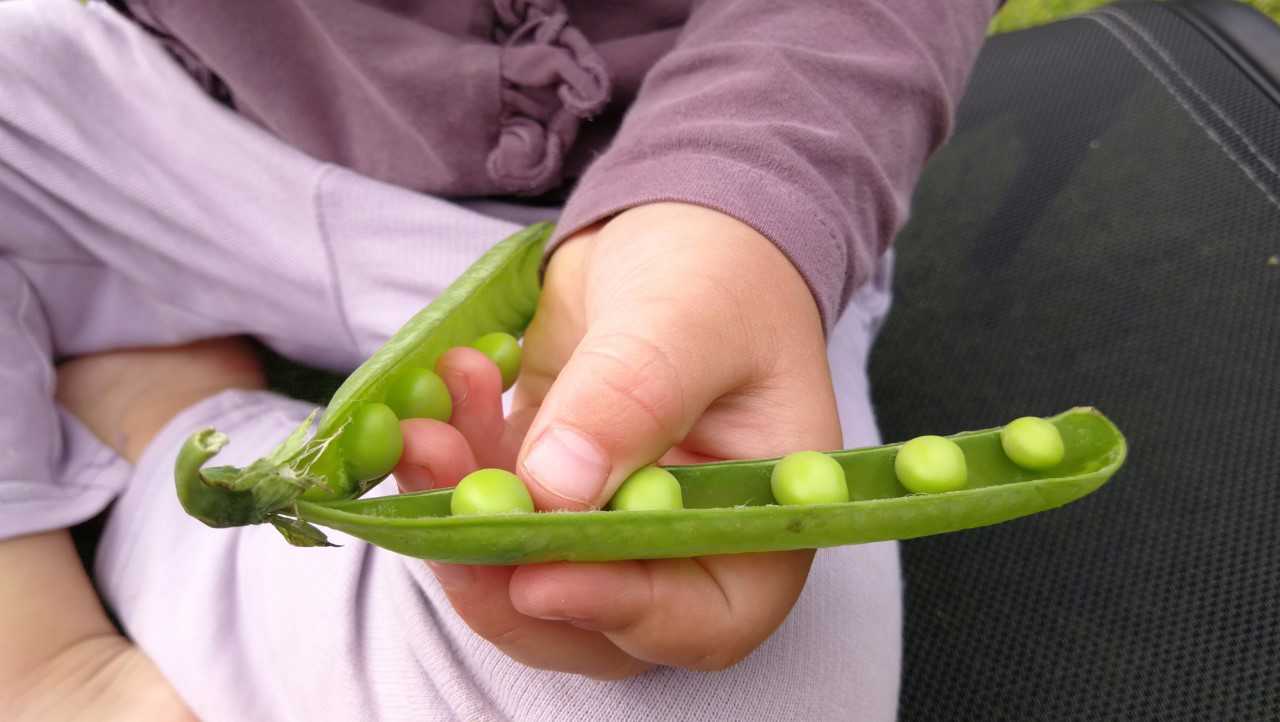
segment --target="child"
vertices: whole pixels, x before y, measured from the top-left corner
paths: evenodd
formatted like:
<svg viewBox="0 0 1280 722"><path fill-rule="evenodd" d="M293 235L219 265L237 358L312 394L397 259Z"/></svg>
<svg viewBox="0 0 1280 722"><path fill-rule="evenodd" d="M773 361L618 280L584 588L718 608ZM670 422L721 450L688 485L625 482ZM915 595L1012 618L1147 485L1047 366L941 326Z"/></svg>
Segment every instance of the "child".
<svg viewBox="0 0 1280 722"><path fill-rule="evenodd" d="M215 425L233 437L219 464L258 457L308 412L304 406L257 390L254 366L232 342L72 362L57 380L66 414L54 412L51 358L245 333L309 363L349 370L513 224L316 161L252 125L246 116L314 154L423 190L461 194L550 190L572 169L581 125L573 109L601 108L589 91L608 66L627 76L627 51L606 63L553 4L498 3L503 119L483 172L451 186L453 163L476 157L466 119L444 109L423 124L458 131L426 138L422 168L368 139L401 116L374 102L343 105L348 86L335 88L333 115L283 110L274 102L306 90L283 55L256 80L229 60L223 72L240 117L204 98L150 37L107 11L61 1L0 3L0 182L5 398L23 413L0 426L0 530L5 578L41 559L65 596L83 601L84 585L56 573L68 561L58 536L32 536L81 522L115 499L94 577L139 652L126 647L140 689L155 691L156 668L190 710L207 719L892 718L896 700L900 609L895 546L886 544L828 550L660 562L495 568L427 566L349 540L339 551L287 548L267 529L209 530L183 515L173 499L170 466L180 439L198 426ZM661 60L618 94L638 96L613 145L581 179L563 214L510 417L503 420L491 365L462 350L441 361L458 410L452 426L406 422L406 459L396 476L407 489L453 482L475 464L517 469L542 509L598 507L630 471L645 463L759 456L877 442L862 367L887 299L887 257L881 257L923 158L942 136L990 7L954 10L938 41L928 40L929 13L866 2L843 21L880 54L813 48L841 11L774 8L761 26L735 6L698 8L683 30L634 35L662 46ZM30 612L3 632L19 641L0 663L0 693L24 688L21 708L47 719L39 704L77 699L58 685L58 650L112 635L66 622L92 615L48 605L49 588L3 587L8 605ZM220 58L217 24L175 14L169 22ZM765 58L720 67L720 87L689 80L745 50ZM540 61L517 41L525 36L565 46ZM527 96L510 90L520 81L545 89L547 76L575 78ZM514 218L528 209L489 202L485 211ZM831 104L793 125L815 97ZM462 63L477 42L446 46ZM53 685L20 685L32 669ZM279 99L261 83L280 72ZM54 632L29 633L51 615ZM834 79L844 61L859 74Z"/></svg>

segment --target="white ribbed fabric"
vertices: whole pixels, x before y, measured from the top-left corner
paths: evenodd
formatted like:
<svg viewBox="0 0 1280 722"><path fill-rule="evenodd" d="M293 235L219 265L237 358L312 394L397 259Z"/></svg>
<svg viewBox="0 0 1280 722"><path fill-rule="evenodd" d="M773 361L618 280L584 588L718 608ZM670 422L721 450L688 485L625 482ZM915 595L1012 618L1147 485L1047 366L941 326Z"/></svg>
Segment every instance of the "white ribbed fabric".
<svg viewBox="0 0 1280 722"><path fill-rule="evenodd" d="M0 538L76 524L115 501L99 550L94 578L131 637L146 651L203 720L886 720L894 718L900 666L901 591L896 546L879 544L820 552L804 594L784 626L745 662L721 674L661 670L624 682L601 683L516 665L463 626L422 564L349 540L339 549L295 549L268 528L210 530L184 515L172 491L172 462L183 437L199 426L215 425L233 438L218 462L243 463L266 452L310 411L305 405L268 393L227 392L188 409L166 427L133 468L52 404L52 358L128 345L164 344L229 333L250 333L305 362L345 370L362 360L491 244L517 228L508 222L316 162L206 99L150 38L105 10L83 8L72 0L0 1L0 396L7 402L0 423ZM878 442L864 371L868 347L888 304L888 261L836 326L829 346L848 447Z"/></svg>

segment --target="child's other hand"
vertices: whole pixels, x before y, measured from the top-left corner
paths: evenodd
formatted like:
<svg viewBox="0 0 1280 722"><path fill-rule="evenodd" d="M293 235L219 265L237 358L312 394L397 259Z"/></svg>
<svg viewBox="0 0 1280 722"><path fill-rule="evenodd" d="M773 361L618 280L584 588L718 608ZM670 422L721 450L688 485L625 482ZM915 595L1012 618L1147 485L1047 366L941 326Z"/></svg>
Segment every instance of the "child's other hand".
<svg viewBox="0 0 1280 722"><path fill-rule="evenodd" d="M456 348L442 359L440 369L456 400L453 428L434 422L406 422L406 456L396 475L407 488L454 483L474 466L514 468L525 481L539 509L585 509L603 506L627 474L660 458L664 464L776 456L799 449L838 449L841 437L818 309L803 279L776 247L753 229L721 213L695 206L663 203L633 208L568 240L552 257L539 310L526 336L524 360L511 418L502 420L497 369L476 351ZM515 568L435 566L436 573L459 615L477 632L513 658L532 666L605 678L625 677L657 664L704 670L725 669L747 656L782 623L804 585L813 552L795 552L610 563L553 563Z"/></svg>

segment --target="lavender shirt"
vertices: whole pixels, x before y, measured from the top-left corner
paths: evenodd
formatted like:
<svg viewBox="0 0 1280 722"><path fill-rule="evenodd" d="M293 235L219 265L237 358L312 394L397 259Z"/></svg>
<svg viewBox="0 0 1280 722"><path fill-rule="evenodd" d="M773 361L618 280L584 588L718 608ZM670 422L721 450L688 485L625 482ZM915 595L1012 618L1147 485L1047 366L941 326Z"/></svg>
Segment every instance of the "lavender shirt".
<svg viewBox="0 0 1280 722"><path fill-rule="evenodd" d="M644 0L622 4L585 0L460 0L417 4L399 0L178 2L174 0L114 0L163 37L192 73L243 114L310 155L398 185L445 197L556 193L574 184L552 245L581 228L632 206L655 201L683 201L718 209L751 225L778 245L806 277L829 329L907 217L910 193L927 157L950 134L952 113L996 5L995 0L842 0L836 2L759 0Z"/></svg>

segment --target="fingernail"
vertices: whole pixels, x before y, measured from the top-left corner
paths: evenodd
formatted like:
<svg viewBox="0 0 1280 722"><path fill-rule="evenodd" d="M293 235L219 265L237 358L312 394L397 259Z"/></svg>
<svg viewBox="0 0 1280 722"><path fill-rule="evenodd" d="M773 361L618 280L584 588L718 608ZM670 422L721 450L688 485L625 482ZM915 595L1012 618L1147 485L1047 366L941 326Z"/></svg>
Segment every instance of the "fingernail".
<svg viewBox="0 0 1280 722"><path fill-rule="evenodd" d="M469 396L470 390L466 375L459 371L451 370L441 373L441 377L445 381L446 387L453 396L455 390L461 392L454 396L451 400L455 407L464 405Z"/></svg>
<svg viewBox="0 0 1280 722"><path fill-rule="evenodd" d="M592 504L602 491L610 470L610 465L606 455L598 445L578 432L565 427L553 427L545 431L526 458L523 465L526 472L534 481L547 491L568 501L586 504Z"/></svg>
<svg viewBox="0 0 1280 722"><path fill-rule="evenodd" d="M459 564L448 564L432 562L427 562L428 566L432 571L443 588L450 591L460 590L471 582L473 575L473 571L469 565Z"/></svg>
<svg viewBox="0 0 1280 722"><path fill-rule="evenodd" d="M420 465L406 465L397 468L398 474L392 471L399 490L402 494L430 490L436 487L436 482L427 467Z"/></svg>

